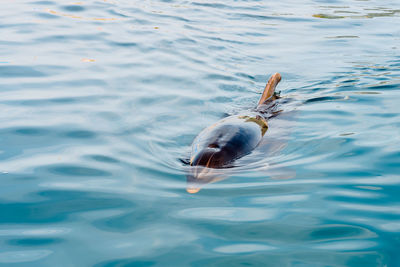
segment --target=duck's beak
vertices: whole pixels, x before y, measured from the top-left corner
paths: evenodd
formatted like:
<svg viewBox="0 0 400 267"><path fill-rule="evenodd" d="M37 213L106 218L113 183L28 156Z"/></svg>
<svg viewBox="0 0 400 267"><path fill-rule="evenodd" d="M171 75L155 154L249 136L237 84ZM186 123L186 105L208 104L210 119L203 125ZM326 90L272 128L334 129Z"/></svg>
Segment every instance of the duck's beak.
<svg viewBox="0 0 400 267"><path fill-rule="evenodd" d="M188 175L187 176L187 186L186 191L191 194L193 194L199 192L204 185L218 181L224 179L226 176L226 174L224 175L223 169L207 168L208 167L197 166L193 166L190 170Z"/></svg>
<svg viewBox="0 0 400 267"><path fill-rule="evenodd" d="M200 191L201 188L191 188L187 187L186 191L191 194L194 194Z"/></svg>

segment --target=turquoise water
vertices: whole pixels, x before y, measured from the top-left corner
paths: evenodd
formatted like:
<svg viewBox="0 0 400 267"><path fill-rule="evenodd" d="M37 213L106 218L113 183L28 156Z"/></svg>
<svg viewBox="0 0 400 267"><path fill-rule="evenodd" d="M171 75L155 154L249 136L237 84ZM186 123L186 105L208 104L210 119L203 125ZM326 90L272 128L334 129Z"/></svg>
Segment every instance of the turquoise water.
<svg viewBox="0 0 400 267"><path fill-rule="evenodd" d="M103 1L12 1L1 3L0 20L0 264L6 266L355 266L400 266L400 99L400 2L396 0L378 1L232 1ZM269 75L275 72L282 73L280 115L269 122L269 129L260 147L251 154L239 160L226 179L206 186L196 194L186 193L186 160L189 156L191 142L203 128L228 115L251 108L256 104Z"/></svg>

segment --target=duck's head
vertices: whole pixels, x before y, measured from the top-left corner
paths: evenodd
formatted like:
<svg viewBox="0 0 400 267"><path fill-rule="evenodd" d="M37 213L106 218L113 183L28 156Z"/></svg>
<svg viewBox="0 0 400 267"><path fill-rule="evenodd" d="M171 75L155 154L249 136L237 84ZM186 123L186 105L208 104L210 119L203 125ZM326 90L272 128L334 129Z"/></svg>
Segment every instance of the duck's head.
<svg viewBox="0 0 400 267"><path fill-rule="evenodd" d="M206 184L215 182L221 180L225 176L222 168L226 165L226 159L227 157L225 149L221 149L216 145L214 146L210 145L197 153L193 156L190 162L190 168L189 172L187 176L187 192L192 193L196 193Z"/></svg>

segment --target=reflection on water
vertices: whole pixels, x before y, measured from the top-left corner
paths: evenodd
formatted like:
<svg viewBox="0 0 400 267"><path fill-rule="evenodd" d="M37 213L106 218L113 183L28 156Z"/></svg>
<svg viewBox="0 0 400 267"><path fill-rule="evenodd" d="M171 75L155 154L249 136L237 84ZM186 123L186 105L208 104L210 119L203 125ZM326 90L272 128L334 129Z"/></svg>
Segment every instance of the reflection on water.
<svg viewBox="0 0 400 267"><path fill-rule="evenodd" d="M0 122L0 234L2 242L0 264L39 266L258 266L399 266L399 254L400 223L398 190L400 185L399 122L400 57L399 52L400 6L398 1L320 1L306 0L298 2L222 1L107 1L76 2L34 1L15 1L2 5L0 29ZM253 153L240 159L225 175L226 179L206 185L195 196L186 192L186 161L194 137L205 127L222 118L255 107L270 74L280 72L283 78L279 88L282 97L278 102L280 114L269 121L269 128L262 143Z"/></svg>
<svg viewBox="0 0 400 267"><path fill-rule="evenodd" d="M75 15L63 13L53 10L46 8L45 11L53 15L59 16L63 16L68 18L77 19L87 20L100 21L113 21L118 19L116 18L87 18ZM63 8L69 11L82 11L85 9L81 7L78 8L74 6L68 6Z"/></svg>
<svg viewBox="0 0 400 267"><path fill-rule="evenodd" d="M332 19L342 19L346 18L357 19L382 17L386 17L399 16L400 12L400 9L394 9L386 7L370 7L367 5L360 5L356 6L321 6L320 9L324 11L326 10L328 13L315 14L312 16L317 18Z"/></svg>

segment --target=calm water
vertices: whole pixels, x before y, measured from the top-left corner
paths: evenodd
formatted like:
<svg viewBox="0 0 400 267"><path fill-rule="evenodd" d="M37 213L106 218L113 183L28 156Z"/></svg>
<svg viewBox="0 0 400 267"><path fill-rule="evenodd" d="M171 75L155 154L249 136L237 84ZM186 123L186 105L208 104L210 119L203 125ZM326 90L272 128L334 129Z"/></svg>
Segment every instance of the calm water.
<svg viewBox="0 0 400 267"><path fill-rule="evenodd" d="M400 266L400 1L356 1L298 0L278 1L104 1L2 1L0 12L0 264L7 266L355 266ZM271 120L263 145L240 161L228 179L205 186L198 194L186 193L185 161L189 156L191 142L202 129L223 117L252 107L256 104L269 75L279 71L284 78L278 88L284 97L280 103L281 115Z"/></svg>

